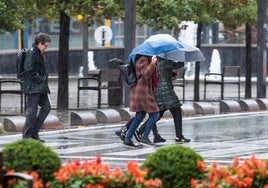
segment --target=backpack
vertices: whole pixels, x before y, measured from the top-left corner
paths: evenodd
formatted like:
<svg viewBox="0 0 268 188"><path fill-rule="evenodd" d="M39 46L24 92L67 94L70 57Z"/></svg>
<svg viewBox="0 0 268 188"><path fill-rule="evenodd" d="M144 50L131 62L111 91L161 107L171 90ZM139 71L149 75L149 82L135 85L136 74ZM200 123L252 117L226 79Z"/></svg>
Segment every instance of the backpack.
<svg viewBox="0 0 268 188"><path fill-rule="evenodd" d="M26 49L24 48L20 50L17 54L16 64L17 74L17 78L21 79L21 80L23 79L24 69L24 63L26 55L26 54L29 50L30 49Z"/></svg>
<svg viewBox="0 0 268 188"><path fill-rule="evenodd" d="M137 85L136 84L138 80L138 78L136 76L136 71L134 63L131 61L129 64L119 65L119 68L122 74L123 80L124 81L126 85L131 86Z"/></svg>

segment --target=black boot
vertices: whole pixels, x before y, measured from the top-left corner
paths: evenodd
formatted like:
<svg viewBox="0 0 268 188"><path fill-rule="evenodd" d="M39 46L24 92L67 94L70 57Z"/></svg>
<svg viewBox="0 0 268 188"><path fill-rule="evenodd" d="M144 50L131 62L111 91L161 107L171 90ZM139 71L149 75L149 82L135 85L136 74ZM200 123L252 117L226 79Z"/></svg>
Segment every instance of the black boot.
<svg viewBox="0 0 268 188"><path fill-rule="evenodd" d="M153 142L155 143L166 142L166 139L162 138L158 132L155 136L154 134L154 137Z"/></svg>
<svg viewBox="0 0 268 188"><path fill-rule="evenodd" d="M175 139L175 142L182 143L186 143L191 141L191 140L186 138L182 135L180 136L178 138L178 135Z"/></svg>
<svg viewBox="0 0 268 188"><path fill-rule="evenodd" d="M153 142L155 143L166 142L166 139L162 138L159 133L157 129L156 123L155 126L152 127L152 131L154 136Z"/></svg>

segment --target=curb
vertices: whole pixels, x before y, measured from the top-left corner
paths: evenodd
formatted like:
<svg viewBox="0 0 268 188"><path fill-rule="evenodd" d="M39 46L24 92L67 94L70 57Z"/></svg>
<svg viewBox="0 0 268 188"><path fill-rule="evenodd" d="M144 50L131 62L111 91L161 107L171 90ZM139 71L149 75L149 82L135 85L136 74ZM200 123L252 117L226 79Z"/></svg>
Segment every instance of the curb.
<svg viewBox="0 0 268 188"><path fill-rule="evenodd" d="M182 105L182 112L183 118L203 115L203 116L219 114L224 114L242 112L249 112L264 111L268 109L268 99L258 99L254 100L250 99L243 99L238 101L228 100L221 100L218 105L213 105L207 102L200 102L186 103ZM106 109L96 109L95 112L83 111L70 111L70 127L85 126L89 126L106 123L110 124L128 121L135 116L135 113L129 111L129 108L123 108L115 109L110 108ZM21 116L12 116L4 118L3 126L0 122L0 127L3 127L5 131L10 132L21 132L25 121L25 117ZM44 123L44 129L55 130L63 129L63 125L55 115L48 115L48 116ZM171 112L165 111L164 117L168 118L172 118Z"/></svg>

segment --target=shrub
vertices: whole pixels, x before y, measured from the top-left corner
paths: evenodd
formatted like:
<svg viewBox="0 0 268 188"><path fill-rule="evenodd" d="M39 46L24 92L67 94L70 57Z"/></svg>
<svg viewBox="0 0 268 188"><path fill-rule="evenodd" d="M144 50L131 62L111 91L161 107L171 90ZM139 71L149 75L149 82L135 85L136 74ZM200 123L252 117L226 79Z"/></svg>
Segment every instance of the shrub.
<svg viewBox="0 0 268 188"><path fill-rule="evenodd" d="M22 139L6 145L2 151L3 155L4 164L7 170L14 170L20 172L26 171L31 172L37 171L39 177L45 185L49 181L54 179L53 173L59 170L61 165L61 161L57 154L49 147L44 146L41 142L31 139Z"/></svg>
<svg viewBox="0 0 268 188"><path fill-rule="evenodd" d="M157 150L153 153L148 156L142 165L142 168L147 168L149 172L148 174L150 178L161 178L163 185L163 187L168 188L175 187L186 188L190 188L190 182L192 178L196 178L201 174L197 166L197 161L203 161L203 158L199 155L193 150L189 148L178 145L172 145L170 146L166 146L161 148Z"/></svg>

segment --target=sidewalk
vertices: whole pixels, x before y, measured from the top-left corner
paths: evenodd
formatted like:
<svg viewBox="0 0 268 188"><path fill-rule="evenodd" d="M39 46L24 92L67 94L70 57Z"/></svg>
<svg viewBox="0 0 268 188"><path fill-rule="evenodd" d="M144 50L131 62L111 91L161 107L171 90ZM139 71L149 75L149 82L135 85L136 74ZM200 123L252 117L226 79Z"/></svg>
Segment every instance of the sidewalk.
<svg viewBox="0 0 268 188"><path fill-rule="evenodd" d="M206 163L217 162L222 165L229 165L234 157L238 156L242 159L248 158L255 153L257 158L268 159L268 128L267 124L268 118L268 112L256 113L246 113L201 117L195 117L183 118L183 133L186 137L191 139L191 142L183 144L183 146L191 148L203 157ZM87 127L83 127L71 129L66 129L55 131L42 131L39 136L45 140L45 145L50 147L57 153L63 162L70 160L85 160L94 158L98 155L100 155L104 163L109 164L112 168L116 166L124 168L127 161L132 160L136 161L140 164L144 161L149 154L157 150L160 147L148 146L144 146L143 148L134 150L124 146L121 140L113 133L120 128L123 124L118 123ZM174 144L175 134L173 121L171 118L157 122L159 133L168 141L158 146L165 146ZM21 134L0 136L0 149L2 149L5 145L21 138ZM152 133L149 138L153 140ZM134 137L133 142L137 143Z"/></svg>
<svg viewBox="0 0 268 188"><path fill-rule="evenodd" d="M268 119L268 112L263 111L261 112L232 114L195 117L183 117L183 134L192 141L183 145L193 149L201 155L207 163L216 161L221 164L226 165L230 163L234 156L238 156L242 158L247 158L254 153L261 158L268 158L267 149L268 151L268 126L266 126ZM147 155L155 151L159 147L146 146L133 152L131 149L124 147L121 140L113 132L125 124L124 122L112 124L100 124L89 127L85 127L73 128L69 127L56 131L47 131L43 130L40 134L41 138L45 140L45 145L52 147L54 151L58 153L63 162L69 159L91 159L100 154L104 162L110 164L112 167L119 166L123 168L127 161L134 160L141 163L145 160ZM175 144L174 140L175 136L173 119L166 119L158 122L159 133L168 140L162 146ZM50 113L55 114L68 125L69 115L69 111L63 113L56 111L57 92L58 84L56 79L50 79L49 84L51 91L51 100L53 109ZM96 92L86 93L81 95L83 107L93 111L97 108ZM2 108L7 112L19 112L19 97L5 96L5 100ZM69 87L69 104L71 110L76 109L77 83L75 78L70 78ZM16 140L21 139L21 134L4 135L0 136L0 150L7 144ZM186 91L186 100L192 100L193 96L193 85L191 80L187 80ZM220 93L218 87L211 87L207 96L212 99L219 99ZM237 96L237 88L230 87L226 93L225 97L230 97ZM201 81L200 88L200 98L203 99L203 86ZM107 103L107 92L103 92L103 100ZM181 93L181 88L176 88L176 91L180 98ZM240 91L244 91L243 83ZM1 123L4 116L0 115ZM256 96L254 91L252 97ZM240 96L245 96L242 92ZM214 101L213 105L218 105ZM252 90L256 91L253 86Z"/></svg>
<svg viewBox="0 0 268 188"><path fill-rule="evenodd" d="M69 110L65 112L60 112L59 116L60 120L67 124L68 124L69 115L69 111L74 110L88 110L94 112L97 108L97 91L80 91L80 107L81 108L77 109L77 77L69 77ZM20 115L20 100L19 96L13 95L2 95L2 110L0 116L0 122L2 122L3 116L11 114L14 115ZM49 85L51 92L50 97L51 99L52 109L51 113L58 116L57 105L58 82L56 77L49 77ZM207 85L207 100L211 102L212 105L218 106L219 102L214 102L220 100L220 85ZM193 78L186 78L185 97L185 103L192 103L194 96L194 82ZM226 100L227 99L237 100L237 85L228 85L225 88L224 96ZM108 91L103 89L102 94L102 108L108 108ZM203 101L204 93L203 81L200 77L200 95L200 101ZM256 98L256 81L252 80L252 99ZM176 86L175 90L179 98L182 99L182 88ZM245 94L244 93L244 78L241 78L241 98L243 98Z"/></svg>

